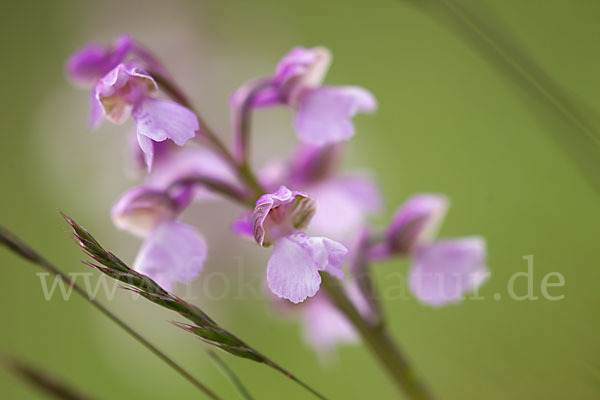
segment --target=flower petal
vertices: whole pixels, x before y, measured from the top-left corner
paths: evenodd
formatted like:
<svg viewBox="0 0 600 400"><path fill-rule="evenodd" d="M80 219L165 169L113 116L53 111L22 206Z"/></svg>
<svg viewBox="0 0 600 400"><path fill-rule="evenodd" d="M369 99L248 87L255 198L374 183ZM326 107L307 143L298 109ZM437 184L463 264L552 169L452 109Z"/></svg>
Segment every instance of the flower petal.
<svg viewBox="0 0 600 400"><path fill-rule="evenodd" d="M156 227L147 238L141 248L134 263L134 269L149 276L165 289L170 291L175 281L188 282L197 277L204 264L207 254L207 247L203 236L192 226L176 221L166 221Z"/></svg>
<svg viewBox="0 0 600 400"><path fill-rule="evenodd" d="M190 110L172 101L146 97L137 105L133 111L133 117L137 123L137 133L146 136L155 141L162 141L166 139L170 139L179 146L183 146L185 142L195 136L195 132L199 130L199 124L196 115Z"/></svg>
<svg viewBox="0 0 600 400"><path fill-rule="evenodd" d="M347 319L331 302L326 295L318 294L315 297L307 301L303 315L303 332L305 341L324 357L338 345L358 342L358 338L356 332L353 327Z"/></svg>
<svg viewBox="0 0 600 400"><path fill-rule="evenodd" d="M168 141L174 148L162 153L161 157L156 157L152 172L148 177L148 184L153 187L165 190L175 182L187 178L192 178L196 176L208 177L217 180L234 187L239 187L239 182L235 173L229 165L219 156L213 151L207 148L199 147L180 148ZM222 199L209 190L198 185L194 185L194 196L195 200ZM158 147L162 148L166 142L155 142L155 153Z"/></svg>
<svg viewBox="0 0 600 400"><path fill-rule="evenodd" d="M315 183L331 177L337 170L341 160L342 152L342 146L338 144L334 144L325 146L314 146L301 144L294 152L291 159L289 169L289 179L294 185L303 186Z"/></svg>
<svg viewBox="0 0 600 400"><path fill-rule="evenodd" d="M276 68L273 82L278 86L280 94L289 105L295 104L299 96L304 90L318 87L321 85L330 66L332 57L330 52L327 48L321 47L309 48L295 47L281 59Z"/></svg>
<svg viewBox="0 0 600 400"><path fill-rule="evenodd" d="M465 294L477 288L489 277L489 273L485 265L486 251L485 241L478 237L438 241L422 247L417 250L409 276L409 286L411 291L419 301L425 304L436 306L459 302Z"/></svg>
<svg viewBox="0 0 600 400"><path fill-rule="evenodd" d="M144 161L147 167L148 172L150 172L152 168L154 155L154 141L146 136L137 133L137 139L140 149L142 150Z"/></svg>
<svg viewBox="0 0 600 400"><path fill-rule="evenodd" d="M301 302L317 293L322 279L317 271L324 270L339 278L343 278L342 263L347 250L343 245L323 237L310 237L301 232L297 232L275 240L273 253L268 263L267 272L267 282L272 292L295 303Z"/></svg>
<svg viewBox="0 0 600 400"><path fill-rule="evenodd" d="M395 252L406 254L416 247L432 240L436 234L448 208L449 202L446 196L435 194L419 194L411 197L397 210L387 231L387 242L391 252Z"/></svg>
<svg viewBox="0 0 600 400"><path fill-rule="evenodd" d="M115 225L120 229L126 230L138 236L143 237L147 236L160 222L166 219L173 219L183 208L186 204L179 204L177 200L168 196L163 192L144 186L139 186L131 189L124 193L114 204L111 211L111 217Z"/></svg>
<svg viewBox="0 0 600 400"><path fill-rule="evenodd" d="M87 44L70 56L66 64L66 70L67 74L74 82L84 85L89 85L94 83L101 78L116 66L121 63L131 48L132 40L129 36L125 35L118 38L112 48L106 48L96 43L91 43Z"/></svg>
<svg viewBox="0 0 600 400"><path fill-rule="evenodd" d="M99 126L102 120L103 112L102 106L97 98L94 90L92 90L90 94L89 100L90 114L89 112L88 125L92 131L96 130Z"/></svg>
<svg viewBox="0 0 600 400"><path fill-rule="evenodd" d="M279 88L273 85L266 85L271 81L263 78L249 81L245 83L240 87L234 91L230 97L230 106L235 117L239 118L242 107L250 95L252 95L251 106L255 108L272 106L282 104L283 100L280 93Z"/></svg>
<svg viewBox="0 0 600 400"><path fill-rule="evenodd" d="M130 113L140 102L144 98L150 93L157 90L157 85L153 78L144 71L133 65L128 66L124 64L119 64L101 79L95 87L95 96L98 102L101 106L105 117L115 124L121 124L127 119Z"/></svg>
<svg viewBox="0 0 600 400"><path fill-rule="evenodd" d="M355 238L366 222L368 217L376 213L380 210L382 203L380 191L374 180L366 174L356 173L354 174L326 180L319 184L311 186L308 190L318 206L311 222L309 232L330 237L344 242Z"/></svg>
<svg viewBox="0 0 600 400"><path fill-rule="evenodd" d="M313 200L303 193L291 190L282 185L276 192L262 195L257 201L255 207L253 215L253 226L254 236L258 244L264 247L270 246L277 237L286 236L292 229L301 229L309 223L315 211L315 205Z"/></svg>
<svg viewBox="0 0 600 400"><path fill-rule="evenodd" d="M355 87L323 87L316 89L304 91L299 97L294 123L299 139L305 143L320 146L346 140L354 135L354 126L351 119L358 111L371 112L376 109L376 102L372 94L363 88Z"/></svg>
<svg viewBox="0 0 600 400"><path fill-rule="evenodd" d="M253 239L254 238L253 234L252 213L246 212L242 214L232 223L231 228L233 232L241 236L246 237Z"/></svg>

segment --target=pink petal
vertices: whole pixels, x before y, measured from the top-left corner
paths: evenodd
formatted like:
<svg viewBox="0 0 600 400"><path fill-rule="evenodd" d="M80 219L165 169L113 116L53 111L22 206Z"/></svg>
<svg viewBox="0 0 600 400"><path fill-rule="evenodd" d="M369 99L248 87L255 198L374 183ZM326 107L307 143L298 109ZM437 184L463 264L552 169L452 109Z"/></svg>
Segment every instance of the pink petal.
<svg viewBox="0 0 600 400"><path fill-rule="evenodd" d="M126 230L140 237L145 237L160 223L165 220L175 218L178 213L182 210L185 204L178 204L177 199L170 198L166 193L144 186L139 186L131 189L124 193L114 204L111 211L111 217L115 225L120 229Z"/></svg>
<svg viewBox="0 0 600 400"><path fill-rule="evenodd" d="M148 177L148 184L153 187L165 190L175 182L182 179L197 176L209 177L213 179L222 181L232 186L238 187L239 185L237 177L230 166L219 156L209 149L201 147L188 147L180 148L173 145L176 151L170 150L165 152L163 147L163 154L159 157L156 157L152 172ZM195 196L196 200L203 200L213 198L219 198L211 192L199 186L195 186ZM164 142L155 142L155 151L157 147L161 147Z"/></svg>
<svg viewBox="0 0 600 400"><path fill-rule="evenodd" d="M112 48L104 47L95 43L88 43L79 50L72 54L67 61L66 66L67 75L76 83L84 85L89 85L94 83L101 78L121 62L122 62L132 45L132 41L129 36L125 35L118 38Z"/></svg>
<svg viewBox="0 0 600 400"><path fill-rule="evenodd" d="M241 236L251 238L253 239L253 234L252 213L243 213L232 223L231 228L233 232Z"/></svg>
<svg viewBox="0 0 600 400"><path fill-rule="evenodd" d="M302 192L293 191L282 185L276 192L263 195L257 200L253 214L253 224L254 236L258 244L264 247L268 247L278 238L286 235L291 231L304 228L310 221L315 211L315 202Z"/></svg>
<svg viewBox="0 0 600 400"><path fill-rule="evenodd" d="M131 112L140 102L146 96L157 89L157 85L152 77L144 71L133 65L119 64L99 81L95 89L95 96L98 102L101 106L105 117L115 124L121 124L126 120Z"/></svg>
<svg viewBox="0 0 600 400"><path fill-rule="evenodd" d="M196 115L188 109L172 101L146 97L133 111L133 117L137 123L137 133L148 137L153 140L160 142L166 139L170 139L178 145L183 146L185 142L195 136L195 132L199 130L199 124Z"/></svg>
<svg viewBox="0 0 600 400"><path fill-rule="evenodd" d="M396 251L402 253L407 253L417 246L423 244L432 240L436 234L448 208L449 203L447 197L437 194L419 194L411 197L397 210L387 231L387 239L392 251Z"/></svg>
<svg viewBox="0 0 600 400"><path fill-rule="evenodd" d="M144 242L134 262L134 270L146 274L166 290L170 291L175 281L186 283L197 277L205 262L207 255L207 247L203 236L192 226L176 221L166 221L154 229Z"/></svg>
<svg viewBox="0 0 600 400"><path fill-rule="evenodd" d="M261 79L252 80L245 83L234 92L233 93L230 98L230 104L233 114L238 117L244 103L251 94L254 94L250 105L253 107L267 107L284 103L278 87L272 85L266 86L267 80L261 78Z"/></svg>
<svg viewBox="0 0 600 400"><path fill-rule="evenodd" d="M320 146L346 140L354 135L354 126L351 119L358 111L371 112L376 109L376 102L372 94L363 88L355 87L322 87L317 89L307 90L300 95L294 121L294 126L301 141L305 143Z"/></svg>
<svg viewBox="0 0 600 400"><path fill-rule="evenodd" d="M382 202L380 191L374 180L366 174L354 174L333 179L329 179L319 184L307 188L317 204L316 212L310 224L310 232L330 237L342 241L354 239L359 231L364 228L367 218L380 210Z"/></svg>
<svg viewBox="0 0 600 400"><path fill-rule="evenodd" d="M318 270L324 270L339 278L343 278L342 266L344 257L347 252L346 248L338 243L323 237L310 237L301 232L296 233L280 238L274 244L274 249L267 268L267 282L272 292L295 303L299 303L316 294L320 286L321 279Z"/></svg>
<svg viewBox="0 0 600 400"><path fill-rule="evenodd" d="M142 151L145 163L149 172L151 171L153 163L154 153L154 144L153 140L141 134L137 134L137 139L139 147Z"/></svg>
<svg viewBox="0 0 600 400"><path fill-rule="evenodd" d="M321 354L325 356L334 349L337 345L358 342L358 338L356 332L353 327L347 319L330 301L325 294L317 294L315 297L307 301L304 311L303 317L304 337L307 343Z"/></svg>
<svg viewBox="0 0 600 400"><path fill-rule="evenodd" d="M95 91L93 89L90 94L89 101L90 112L88 122L89 127L93 131L97 129L102 121L103 111L102 107L99 101L96 97Z"/></svg>
<svg viewBox="0 0 600 400"><path fill-rule="evenodd" d="M438 306L461 301L464 295L480 286L490 276L485 265L486 251L485 241L478 237L468 238L438 241L419 248L416 252L409 276L409 286L411 291L419 301L427 305Z"/></svg>

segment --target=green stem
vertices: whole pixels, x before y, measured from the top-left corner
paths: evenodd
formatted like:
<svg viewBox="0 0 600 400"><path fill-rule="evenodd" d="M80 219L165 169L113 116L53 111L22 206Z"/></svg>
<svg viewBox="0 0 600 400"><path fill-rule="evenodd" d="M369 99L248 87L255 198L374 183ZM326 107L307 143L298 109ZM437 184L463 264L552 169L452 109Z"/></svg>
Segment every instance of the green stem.
<svg viewBox="0 0 600 400"><path fill-rule="evenodd" d="M321 272L322 286L336 307L348 318L360 335L365 343L377 358L394 382L399 390L412 400L430 400L434 397L420 380L399 348L389 335L384 324L370 324L364 319L346 295L339 281L326 273Z"/></svg>
<svg viewBox="0 0 600 400"><path fill-rule="evenodd" d="M212 358L215 363L229 380L236 389L240 395L244 400L253 400L252 397L237 376L233 371L216 353L211 350L207 350L208 356Z"/></svg>

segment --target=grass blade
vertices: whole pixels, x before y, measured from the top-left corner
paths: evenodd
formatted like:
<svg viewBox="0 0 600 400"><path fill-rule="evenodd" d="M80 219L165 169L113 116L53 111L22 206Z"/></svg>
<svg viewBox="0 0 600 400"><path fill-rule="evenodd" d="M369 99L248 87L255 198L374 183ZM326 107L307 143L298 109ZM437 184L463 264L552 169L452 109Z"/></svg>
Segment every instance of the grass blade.
<svg viewBox="0 0 600 400"><path fill-rule="evenodd" d="M228 367L226 363L214 352L210 350L207 350L207 354L212 358L215 363L223 373L229 380L238 392L242 399L249 400L253 400L251 396L232 369Z"/></svg>
<svg viewBox="0 0 600 400"><path fill-rule="evenodd" d="M45 373L21 361L19 361L13 358L8 358L3 361L7 368L20 377L22 380L46 394L57 399L64 400L90 400L91 398L75 391L64 383L59 381Z"/></svg>
<svg viewBox="0 0 600 400"><path fill-rule="evenodd" d="M73 230L73 237L81 248L94 260L101 265L90 263L85 264L129 286L129 290L136 292L148 300L160 306L176 312L193 324L174 322L175 325L191 333L204 342L212 345L238 357L265 364L281 373L307 390L320 399L326 399L323 395L279 365L231 333L220 326L199 308L168 292L161 287L149 277L130 268L116 256L103 248L90 233L65 214L61 213Z"/></svg>
<svg viewBox="0 0 600 400"><path fill-rule="evenodd" d="M122 320L100 303L88 295L84 289L66 276L56 267L44 258L11 232L0 225L0 243L24 258L40 266L57 277L61 278L64 282L73 287L73 290L80 295L111 320L177 372L199 389L210 399L219 400L220 398L211 390L151 343Z"/></svg>

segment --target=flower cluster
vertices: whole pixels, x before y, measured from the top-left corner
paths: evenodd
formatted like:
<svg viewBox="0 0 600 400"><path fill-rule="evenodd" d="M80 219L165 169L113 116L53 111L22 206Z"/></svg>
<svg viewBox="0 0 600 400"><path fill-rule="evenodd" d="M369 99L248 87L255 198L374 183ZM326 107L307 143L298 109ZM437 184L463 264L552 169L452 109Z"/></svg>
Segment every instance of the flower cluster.
<svg viewBox="0 0 600 400"><path fill-rule="evenodd" d="M367 226L370 218L382 210L381 195L376 183L367 172L340 172L339 162L344 150L344 143L355 134L352 118L359 112L373 112L377 105L374 97L367 89L351 86L336 87L322 85L332 58L326 48L294 48L278 63L272 76L247 82L234 92L230 101L235 141L232 152L202 121L178 89L162 65L142 46L126 35L107 48L93 44L85 46L67 61L67 74L72 80L92 88L91 114L92 126L96 126L101 116L114 123L123 123L130 114L135 122L138 159L144 160L148 170L143 185L129 190L113 205L112 216L115 225L145 239L133 266L169 290L176 281L187 282L197 277L207 257L207 245L202 235L193 227L177 220L186 207L209 196L222 196L248 207L248 211L231 223L234 233L253 238L261 248L274 247L265 272L268 287L278 300L301 304L307 340L318 349L329 349L337 343L354 340L354 332L326 295L319 291L324 273L347 282L346 290L357 309L368 319L376 313L357 281L376 261L393 257L405 257L413 260L408 279L410 292L423 303L436 306L460 301L465 294L477 288L487 277L485 241L478 237L461 239L433 240L448 206L448 200L442 195L426 194L413 196L401 206L384 232L377 232ZM271 106L288 106L293 112L293 126L300 142L288 161L273 161L255 175L249 163L249 117L256 109ZM361 266L343 273L344 264ZM198 139L183 147L192 138Z"/></svg>

